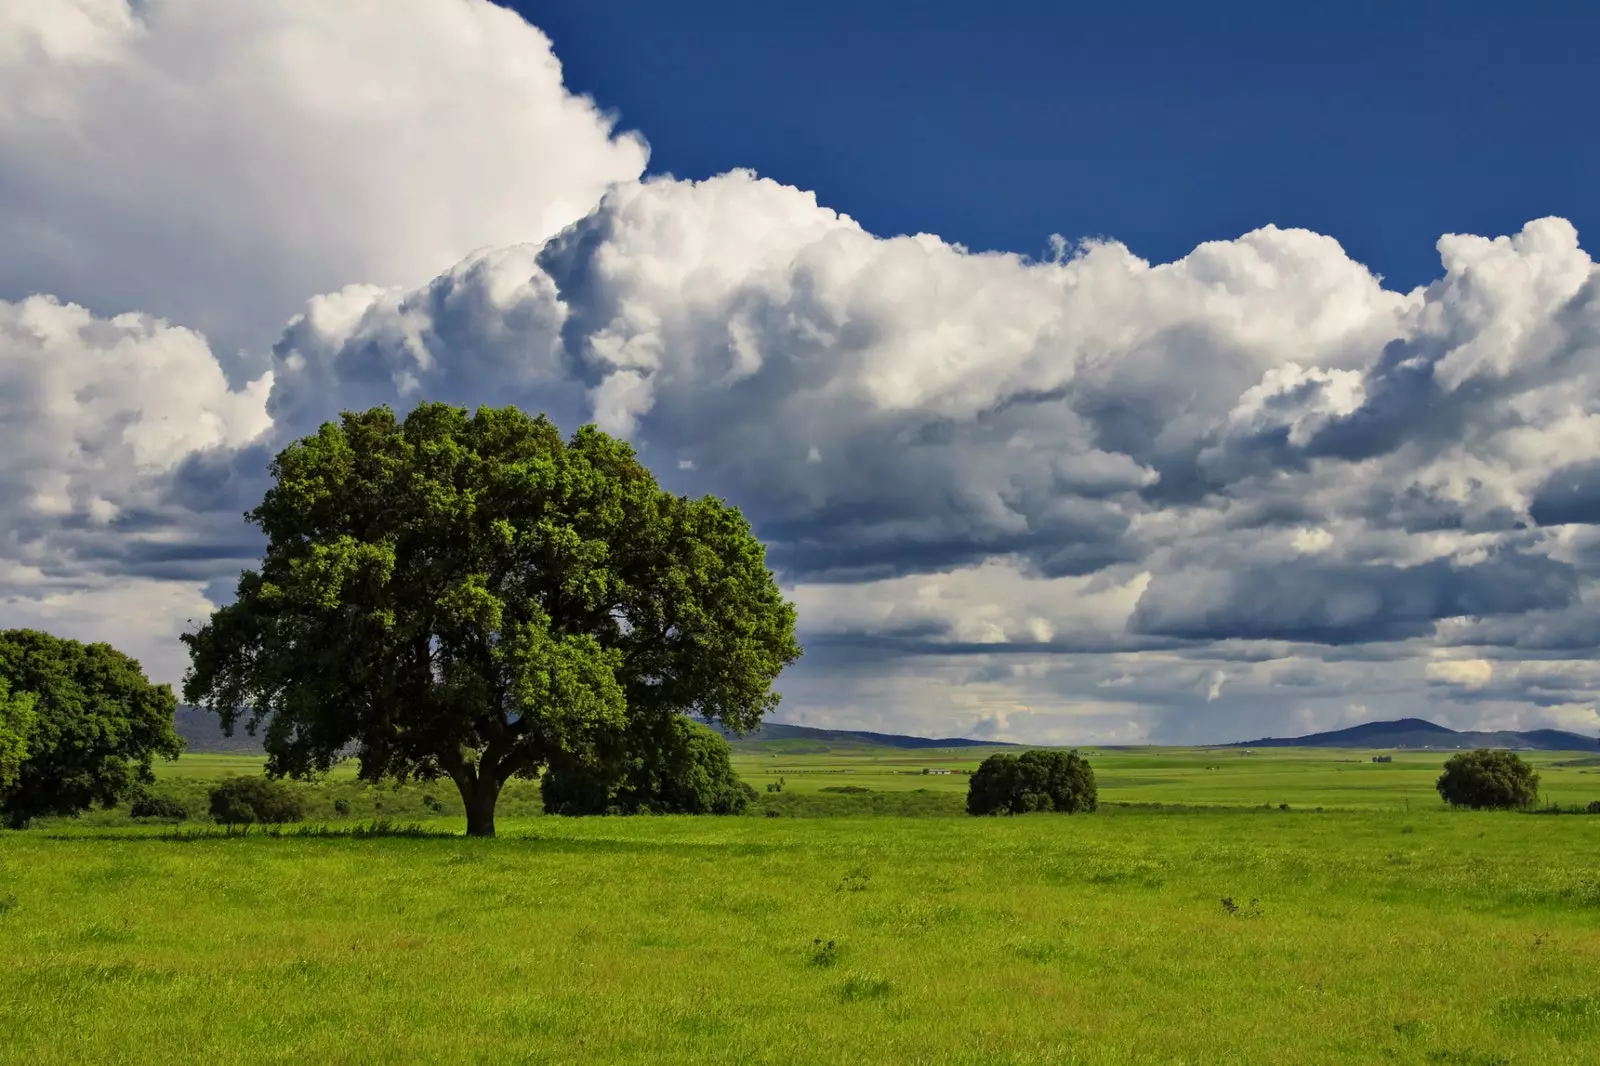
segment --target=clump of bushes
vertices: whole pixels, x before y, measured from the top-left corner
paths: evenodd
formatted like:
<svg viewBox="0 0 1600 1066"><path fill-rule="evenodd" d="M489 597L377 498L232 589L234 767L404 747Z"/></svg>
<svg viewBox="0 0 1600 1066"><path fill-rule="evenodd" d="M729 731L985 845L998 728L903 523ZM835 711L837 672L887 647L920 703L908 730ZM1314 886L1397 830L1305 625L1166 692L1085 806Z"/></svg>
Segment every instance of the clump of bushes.
<svg viewBox="0 0 1600 1066"><path fill-rule="evenodd" d="M1447 761L1436 786L1441 798L1452 806L1474 809L1507 809L1532 807L1537 800L1539 776L1514 752L1479 749L1454 755Z"/></svg>
<svg viewBox="0 0 1600 1066"><path fill-rule="evenodd" d="M131 804L129 813L132 818L174 822L186 820L189 815L186 807L178 801L164 796L145 795L138 798Z"/></svg>
<svg viewBox="0 0 1600 1066"><path fill-rule="evenodd" d="M210 814L217 823L226 825L279 824L302 821L304 816L303 806L300 796L284 784L267 778L242 776L225 780L210 792Z"/></svg>
<svg viewBox="0 0 1600 1066"><path fill-rule="evenodd" d="M553 765L542 777L540 787L545 813L563 815L656 813L709 814L743 814L759 793L738 778L731 764L731 748L726 739L714 730L679 715L649 731L626 739L627 749L618 757L599 756Z"/></svg>
<svg viewBox="0 0 1600 1066"><path fill-rule="evenodd" d="M1092 768L1076 751L1031 750L1018 755L998 754L988 757L971 776L966 808L969 814L1018 814L1036 811L1088 812L1097 809L1097 788Z"/></svg>

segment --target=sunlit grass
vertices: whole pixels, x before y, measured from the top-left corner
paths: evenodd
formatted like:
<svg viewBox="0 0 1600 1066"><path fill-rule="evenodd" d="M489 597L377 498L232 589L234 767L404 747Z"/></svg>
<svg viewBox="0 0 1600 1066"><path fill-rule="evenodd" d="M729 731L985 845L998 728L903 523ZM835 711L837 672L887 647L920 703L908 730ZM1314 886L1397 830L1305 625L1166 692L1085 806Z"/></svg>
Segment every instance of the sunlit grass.
<svg viewBox="0 0 1600 1066"><path fill-rule="evenodd" d="M134 827L121 811L0 836L0 1062L349 1062L1590 1063L1600 1039L1600 817L1447 812L1431 790L1443 754L1401 753L1387 766L1359 754L1122 750L1093 754L1109 807L1094 816L564 819L507 815L499 840L466 840L453 812L414 818L419 796L335 781L327 793L382 802L421 831L376 836L351 817L330 836L311 830L229 837L195 819L185 827ZM861 798L818 790L843 783L958 805L965 777L919 774L922 765L974 766L983 752L832 754L738 759L753 784L785 776L785 798L847 805ZM1589 767L1550 767L1573 757L1537 755L1550 793L1571 804L1591 797ZM202 794L207 783L186 756L162 785ZM538 809L531 783L508 806L513 813ZM253 772L258 764L236 758L205 767Z"/></svg>

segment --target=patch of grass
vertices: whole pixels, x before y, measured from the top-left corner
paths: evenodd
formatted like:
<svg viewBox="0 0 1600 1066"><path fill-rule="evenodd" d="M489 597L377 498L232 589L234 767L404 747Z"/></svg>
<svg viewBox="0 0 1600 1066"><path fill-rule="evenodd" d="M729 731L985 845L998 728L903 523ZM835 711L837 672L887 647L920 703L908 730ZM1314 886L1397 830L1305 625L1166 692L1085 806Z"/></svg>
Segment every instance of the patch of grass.
<svg viewBox="0 0 1600 1066"><path fill-rule="evenodd" d="M883 999L889 996L892 990L892 983L886 978L874 972L851 973L839 987L838 998L843 1003L852 1003Z"/></svg>

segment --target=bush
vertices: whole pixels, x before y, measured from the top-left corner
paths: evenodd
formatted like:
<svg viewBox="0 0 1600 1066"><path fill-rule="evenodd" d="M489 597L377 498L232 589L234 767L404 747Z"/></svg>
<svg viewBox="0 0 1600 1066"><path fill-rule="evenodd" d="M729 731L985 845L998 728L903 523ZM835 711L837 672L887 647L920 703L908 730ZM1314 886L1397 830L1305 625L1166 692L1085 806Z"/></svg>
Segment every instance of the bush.
<svg viewBox="0 0 1600 1066"><path fill-rule="evenodd" d="M1600 814L1600 799L1589 803L1587 807L1587 812L1591 814Z"/></svg>
<svg viewBox="0 0 1600 1066"><path fill-rule="evenodd" d="M1069 813L1093 811L1097 806L1097 789L1092 768L1076 751L1031 750L1018 756L999 754L989 756L971 776L967 801L968 814L1018 814L1033 811L1061 811Z"/></svg>
<svg viewBox="0 0 1600 1066"><path fill-rule="evenodd" d="M188 819L188 811L179 801L163 796L142 796L134 801L130 808L130 816L136 819L151 819L165 821L182 821Z"/></svg>
<svg viewBox="0 0 1600 1066"><path fill-rule="evenodd" d="M1539 776L1513 752L1480 749L1455 755L1447 761L1436 786L1441 798L1452 806L1476 809L1530 808L1537 800Z"/></svg>
<svg viewBox="0 0 1600 1066"><path fill-rule="evenodd" d="M226 825L275 824L302 821L304 814L300 796L280 782L263 777L235 777L225 781L210 792L210 813L217 823Z"/></svg>
<svg viewBox="0 0 1600 1066"><path fill-rule="evenodd" d="M731 763L731 747L719 733L684 717L676 716L652 731L641 730L627 739L628 753L615 761L592 757L550 767L540 781L545 813L562 815L658 813L711 814L742 814L759 794L736 776Z"/></svg>

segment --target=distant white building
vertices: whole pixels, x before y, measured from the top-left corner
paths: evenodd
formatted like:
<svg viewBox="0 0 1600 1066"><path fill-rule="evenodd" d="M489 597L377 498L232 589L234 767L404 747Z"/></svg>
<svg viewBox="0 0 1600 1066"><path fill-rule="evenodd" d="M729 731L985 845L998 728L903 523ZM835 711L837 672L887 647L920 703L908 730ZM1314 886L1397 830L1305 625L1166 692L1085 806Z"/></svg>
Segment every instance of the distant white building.
<svg viewBox="0 0 1600 1066"><path fill-rule="evenodd" d="M952 773L952 771L948 769L924 768L921 773L927 775L948 775Z"/></svg>

